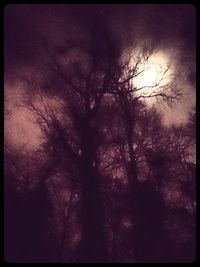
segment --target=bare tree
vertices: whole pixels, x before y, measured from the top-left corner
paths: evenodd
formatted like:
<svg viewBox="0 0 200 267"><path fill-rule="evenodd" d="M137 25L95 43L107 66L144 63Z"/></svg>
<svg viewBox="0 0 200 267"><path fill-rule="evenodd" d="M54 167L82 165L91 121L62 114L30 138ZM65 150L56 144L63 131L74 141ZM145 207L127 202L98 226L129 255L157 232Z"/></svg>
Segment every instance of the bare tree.
<svg viewBox="0 0 200 267"><path fill-rule="evenodd" d="M66 177L71 176L70 183L80 189L81 207L79 212L81 225L81 240L77 248L77 252L74 258L78 261L107 261L111 259L108 250L106 225L109 220L105 215L105 203L108 199L108 195L105 189L107 183L106 179L120 173L124 180L128 182L126 189L124 204L129 198L129 211L127 211L131 217L132 228L130 242L134 243L135 235L133 225L139 216L136 211L139 207L139 195L148 188L149 199L153 196L159 200L160 217L163 209L161 197L157 193L155 185L160 187L160 180L163 173L159 172L162 168L158 166L158 159L162 153L156 146L152 135L155 133L150 124L144 125L149 119L148 113L142 101L147 98L161 99L171 104L181 96L176 87L176 82L174 76L169 84L163 83L171 66L167 66L160 74L154 85L148 85L136 87L133 80L147 70L148 62L154 51L145 46L140 50L139 55L132 55L124 59L119 48L105 29L101 27L93 34L93 38L88 45L72 49L52 48L45 44L45 48L49 61L43 77L39 82L28 79L28 87L37 94L29 95L28 108L36 118L36 122L41 128L43 132L48 159L52 158L51 168L56 169L54 162L58 163L57 167L65 173ZM112 220L113 230L117 232L120 224L116 223L117 214L113 213ZM153 185L141 184L144 175L146 180L150 177L156 181ZM61 243L60 255L63 254L64 242L67 227L64 225L63 239ZM116 255L117 242L113 237L113 254ZM141 174L142 165L149 171L147 175ZM155 256L156 247L147 254L147 261L150 254ZM69 200L69 210L73 199L73 192ZM122 186L117 195L123 194ZM160 164L166 167L164 158ZM101 45L98 34L103 37ZM114 187L110 186L109 190L113 193ZM148 145L149 139L151 144L149 149ZM110 209L116 208L111 204ZM150 134L145 134L145 129ZM64 220L68 221L68 215Z"/></svg>

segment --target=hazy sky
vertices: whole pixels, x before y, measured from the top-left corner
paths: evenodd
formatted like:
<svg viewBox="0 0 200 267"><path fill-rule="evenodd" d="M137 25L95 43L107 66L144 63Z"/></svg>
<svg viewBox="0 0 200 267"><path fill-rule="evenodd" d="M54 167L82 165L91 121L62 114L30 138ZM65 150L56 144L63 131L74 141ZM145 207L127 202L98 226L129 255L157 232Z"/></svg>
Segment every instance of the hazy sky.
<svg viewBox="0 0 200 267"><path fill-rule="evenodd" d="M178 103L175 110L159 107L165 114L162 121L166 124L173 122L178 123L186 123L189 113L195 104L196 87L195 80L195 73L196 67L195 63L196 37L196 11L194 5L143 5L141 4L133 5L27 5L16 5L7 5L5 10L5 95L9 106L14 112L6 122L5 134L19 139L30 139L30 135L34 133L31 123L31 119L23 115L23 111L16 105L22 100L20 95L23 91L19 76L25 72L31 70L39 70L40 66L44 63L46 59L43 49L44 40L47 40L50 45L70 45L71 41L82 42L87 41L89 30L94 22L99 20L103 21L117 39L124 49L134 42L138 44L143 41L151 42L155 46L161 51L165 51L170 57L183 74L182 79L179 84L183 93L183 97L179 104ZM101 42L100 35L99 42Z"/></svg>

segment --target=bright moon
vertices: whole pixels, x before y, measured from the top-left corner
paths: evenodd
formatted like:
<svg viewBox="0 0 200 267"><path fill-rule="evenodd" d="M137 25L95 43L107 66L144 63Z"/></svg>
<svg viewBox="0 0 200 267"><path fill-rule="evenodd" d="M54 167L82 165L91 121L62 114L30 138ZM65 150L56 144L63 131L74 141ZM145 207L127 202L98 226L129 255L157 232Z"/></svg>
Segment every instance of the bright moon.
<svg viewBox="0 0 200 267"><path fill-rule="evenodd" d="M158 52L154 54L149 58L148 62L141 64L138 70L138 73L141 72L139 75L134 78L133 79L134 86L137 88L143 88L137 93L139 94L143 93L148 94L155 90L154 86L159 85L157 86L162 86L170 82L172 76L171 76L173 72L172 67L169 68L169 57L163 52Z"/></svg>
<svg viewBox="0 0 200 267"><path fill-rule="evenodd" d="M157 80L158 72L155 66L151 66L153 67L148 67L150 68L146 70L142 73L141 74L139 78L142 85L143 83L143 86L152 86L156 85Z"/></svg>

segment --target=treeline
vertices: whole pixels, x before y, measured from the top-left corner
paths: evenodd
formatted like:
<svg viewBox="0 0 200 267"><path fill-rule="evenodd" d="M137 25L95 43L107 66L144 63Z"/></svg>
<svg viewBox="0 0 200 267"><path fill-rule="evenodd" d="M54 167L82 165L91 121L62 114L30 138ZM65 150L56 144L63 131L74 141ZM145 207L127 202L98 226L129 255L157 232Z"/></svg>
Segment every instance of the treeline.
<svg viewBox="0 0 200 267"><path fill-rule="evenodd" d="M43 131L43 141L35 153L26 153L22 150L18 151L5 143L5 257L6 261L49 262L53 261L62 262L180 262L193 261L195 257L195 166L194 160L195 142L195 111L193 111L187 125L164 127L161 118L155 107L149 108L145 103L144 99L156 99L175 105L180 97L180 92L177 88L177 81L173 76L170 83L163 83L168 69L165 69L154 86L144 86L137 89L134 85L134 78L140 74L154 51L145 45L122 58L122 47L107 30L95 25L88 43L62 47L52 47L48 44L44 45L47 60L40 79L23 77L27 87L25 107L34 115L36 125Z"/></svg>

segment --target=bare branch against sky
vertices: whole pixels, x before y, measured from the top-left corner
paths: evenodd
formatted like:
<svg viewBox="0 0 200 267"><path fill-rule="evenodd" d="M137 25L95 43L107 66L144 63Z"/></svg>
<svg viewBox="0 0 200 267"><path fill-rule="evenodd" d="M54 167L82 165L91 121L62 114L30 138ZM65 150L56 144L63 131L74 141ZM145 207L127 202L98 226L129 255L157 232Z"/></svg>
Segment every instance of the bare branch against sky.
<svg viewBox="0 0 200 267"><path fill-rule="evenodd" d="M5 143L5 260L11 262L191 262L195 259L195 214L196 210L195 183L196 75L196 13L195 6L187 4L109 4L75 4L11 4L6 6L4 15L5 25L4 61L5 123L4 133Z"/></svg>

